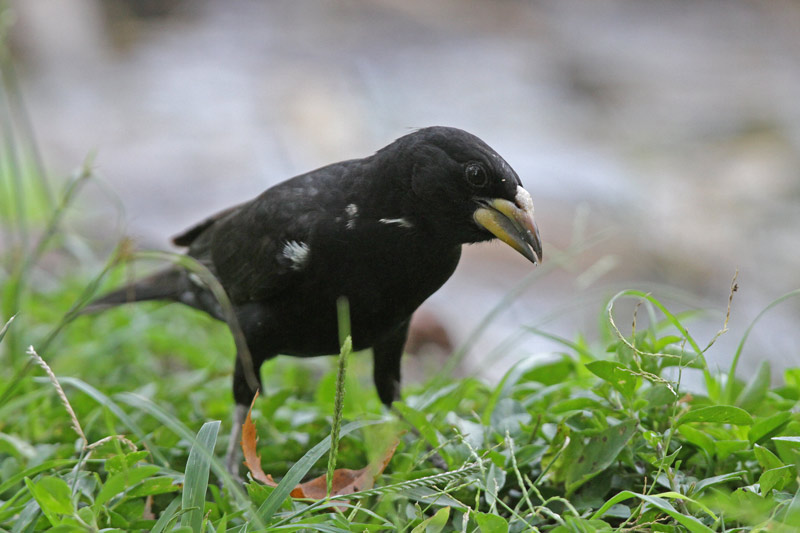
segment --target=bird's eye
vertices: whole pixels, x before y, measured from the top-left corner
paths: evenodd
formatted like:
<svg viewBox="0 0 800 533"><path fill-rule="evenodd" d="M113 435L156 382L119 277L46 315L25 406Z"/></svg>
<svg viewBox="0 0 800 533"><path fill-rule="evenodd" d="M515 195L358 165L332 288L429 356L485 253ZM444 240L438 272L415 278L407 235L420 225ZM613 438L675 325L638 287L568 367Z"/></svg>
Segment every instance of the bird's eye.
<svg viewBox="0 0 800 533"><path fill-rule="evenodd" d="M465 173L467 181L473 186L480 187L484 186L488 181L488 177L485 168L479 163L472 162L466 166Z"/></svg>

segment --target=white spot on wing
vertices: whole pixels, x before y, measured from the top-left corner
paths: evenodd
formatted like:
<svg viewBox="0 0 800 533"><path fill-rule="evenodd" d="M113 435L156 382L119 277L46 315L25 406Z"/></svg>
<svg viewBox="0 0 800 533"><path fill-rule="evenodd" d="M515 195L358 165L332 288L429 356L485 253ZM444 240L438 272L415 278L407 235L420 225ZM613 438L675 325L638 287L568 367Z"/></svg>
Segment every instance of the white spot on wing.
<svg viewBox="0 0 800 533"><path fill-rule="evenodd" d="M356 204L350 203L352 204L347 205L345 209L348 219L346 225L347 229L355 229L356 219L358 215L358 208Z"/></svg>
<svg viewBox="0 0 800 533"><path fill-rule="evenodd" d="M290 241L285 244L282 252L283 256L290 260L292 263L291 268L294 270L300 270L304 267L309 255L310 249L307 244L299 241Z"/></svg>
<svg viewBox="0 0 800 533"><path fill-rule="evenodd" d="M403 218L381 218L378 222L389 225L397 225L404 228L413 228L413 224L409 221Z"/></svg>
<svg viewBox="0 0 800 533"><path fill-rule="evenodd" d="M518 185L515 200L517 205L524 210L532 215L534 212L534 207L532 198L526 190Z"/></svg>

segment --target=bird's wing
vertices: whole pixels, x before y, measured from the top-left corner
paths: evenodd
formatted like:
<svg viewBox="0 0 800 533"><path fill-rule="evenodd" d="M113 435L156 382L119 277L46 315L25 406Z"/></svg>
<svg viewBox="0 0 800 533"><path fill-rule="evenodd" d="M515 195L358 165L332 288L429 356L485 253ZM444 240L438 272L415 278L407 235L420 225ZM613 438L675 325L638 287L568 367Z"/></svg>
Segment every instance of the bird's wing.
<svg viewBox="0 0 800 533"><path fill-rule="evenodd" d="M218 218L193 243L189 253L195 257L204 256L210 259L211 267L235 304L264 300L295 287L314 275L314 240L321 232L328 232L333 222L331 218L332 206L342 204L342 193L337 180L345 170L342 165L332 165L276 185L253 200Z"/></svg>
<svg viewBox="0 0 800 533"><path fill-rule="evenodd" d="M219 220L241 208L241 204L229 208L215 214L194 225L180 234L173 237L172 241L176 246L185 247L190 247L199 236L205 232Z"/></svg>

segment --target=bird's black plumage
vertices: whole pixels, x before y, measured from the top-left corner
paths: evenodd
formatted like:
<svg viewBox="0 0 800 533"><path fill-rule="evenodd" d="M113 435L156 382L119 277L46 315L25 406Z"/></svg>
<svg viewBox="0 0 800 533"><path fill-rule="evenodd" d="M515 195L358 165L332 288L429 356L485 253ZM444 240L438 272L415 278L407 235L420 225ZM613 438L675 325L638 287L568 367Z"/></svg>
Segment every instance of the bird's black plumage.
<svg viewBox="0 0 800 533"><path fill-rule="evenodd" d="M462 244L500 238L534 262L541 259L541 246L533 218L533 206L516 173L493 149L471 134L455 128L430 127L406 135L371 156L332 164L277 184L254 199L217 214L176 237L173 243L188 248L187 254L202 262L219 280L232 303L257 372L263 362L279 354L307 357L339 352L336 301L343 295L349 300L354 348L373 348L375 384L381 401L388 405L399 396L400 361L412 312L450 277L459 261ZM147 298L180 301L224 320L221 307L206 287L186 271L177 266L96 300L94 308ZM236 363L233 388L236 405L249 405L254 391L246 379L240 356Z"/></svg>

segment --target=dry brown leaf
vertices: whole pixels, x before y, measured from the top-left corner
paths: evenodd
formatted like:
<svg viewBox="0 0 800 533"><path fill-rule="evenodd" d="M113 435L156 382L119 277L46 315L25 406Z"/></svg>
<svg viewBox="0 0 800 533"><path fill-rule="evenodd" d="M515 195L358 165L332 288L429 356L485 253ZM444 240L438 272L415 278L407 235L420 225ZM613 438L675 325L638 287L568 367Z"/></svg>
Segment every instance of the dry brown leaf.
<svg viewBox="0 0 800 533"><path fill-rule="evenodd" d="M372 488L376 477L381 474L391 459L399 443L398 439L387 451L380 462L371 464L359 470L354 470L342 468L334 470L331 496L345 495ZM257 443L256 428L251 418L252 407L258 394L256 394L243 424L241 444L244 456L244 462L254 479L274 488L278 485L271 476L262 472L260 456L256 450ZM327 489L326 474L309 481L299 484L291 491L290 496L294 498L321 499L327 497Z"/></svg>
<svg viewBox="0 0 800 533"><path fill-rule="evenodd" d="M276 487L277 483L273 480L271 476L264 473L261 467L260 455L257 452L257 433L255 425L251 418L251 414L253 406L259 394L257 390L245 420L242 426L241 441L241 445L244 457L244 462L254 479L272 487Z"/></svg>
<svg viewBox="0 0 800 533"><path fill-rule="evenodd" d="M331 496L345 495L372 488L375 480L383 471L392 457L400 441L396 441L385 453L381 462L369 465L359 470L354 470L342 468L334 470ZM289 494L295 498L322 499L327 496L327 475L323 475L299 485Z"/></svg>

